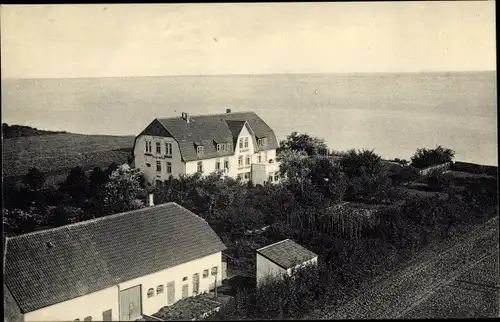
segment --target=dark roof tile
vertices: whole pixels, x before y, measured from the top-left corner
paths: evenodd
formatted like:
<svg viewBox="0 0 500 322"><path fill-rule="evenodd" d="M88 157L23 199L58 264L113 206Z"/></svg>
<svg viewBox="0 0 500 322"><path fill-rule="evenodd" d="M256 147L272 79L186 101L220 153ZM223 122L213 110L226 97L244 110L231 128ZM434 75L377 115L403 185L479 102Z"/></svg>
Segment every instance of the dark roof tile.
<svg viewBox="0 0 500 322"><path fill-rule="evenodd" d="M231 155L234 155L234 140L243 126L245 121L255 134L257 138L268 137L268 142L265 149L274 149L278 148L278 143L273 130L254 112L241 112L237 113L230 113L210 115L189 116L189 123L180 117L164 118L158 120L179 144L182 157L184 161L192 161ZM231 145L226 152L220 152L216 151L216 142L226 142ZM196 150L195 142L202 143L204 147L204 152L202 156L198 156Z"/></svg>
<svg viewBox="0 0 500 322"><path fill-rule="evenodd" d="M296 266L314 258L319 256L305 248L300 245L289 239L287 239L282 241L266 246L257 250L257 252L278 265L285 269L288 269Z"/></svg>
<svg viewBox="0 0 500 322"><path fill-rule="evenodd" d="M174 202L161 205L109 216L52 229L18 236L7 239L7 248L5 270L6 284L24 313L113 286L118 283L149 274L224 250L225 246L206 221ZM46 242L51 242L54 247L48 247Z"/></svg>

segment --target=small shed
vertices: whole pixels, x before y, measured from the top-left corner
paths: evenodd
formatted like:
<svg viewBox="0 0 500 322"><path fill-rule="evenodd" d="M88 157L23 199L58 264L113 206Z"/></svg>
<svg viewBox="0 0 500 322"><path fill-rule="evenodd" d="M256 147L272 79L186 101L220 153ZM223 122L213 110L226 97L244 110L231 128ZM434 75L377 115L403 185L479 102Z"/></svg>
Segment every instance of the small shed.
<svg viewBox="0 0 500 322"><path fill-rule="evenodd" d="M317 264L318 259L318 255L289 239L286 239L256 250L256 273L257 285L258 285L269 276L279 277L292 274L292 270L308 264Z"/></svg>

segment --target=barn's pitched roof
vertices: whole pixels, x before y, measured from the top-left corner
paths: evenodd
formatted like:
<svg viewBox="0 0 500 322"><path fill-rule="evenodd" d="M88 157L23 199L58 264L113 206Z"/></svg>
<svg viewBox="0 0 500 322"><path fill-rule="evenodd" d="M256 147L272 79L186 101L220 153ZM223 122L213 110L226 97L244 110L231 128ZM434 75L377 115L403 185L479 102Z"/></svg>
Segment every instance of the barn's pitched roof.
<svg viewBox="0 0 500 322"><path fill-rule="evenodd" d="M261 149L274 149L278 148L278 143L273 130L254 112L237 112L235 113L229 113L210 115L189 116L189 123L181 117L163 118L157 119L179 144L181 154L184 161L191 161L233 155L235 146L234 141L246 122L257 138L267 138L267 146ZM216 150L216 143L231 143L227 152L221 152ZM203 145L204 151L202 156L197 155L196 145Z"/></svg>
<svg viewBox="0 0 500 322"><path fill-rule="evenodd" d="M5 278L6 284L21 309L25 313L114 286L118 283L156 272L224 250L225 246L206 221L184 208L174 203L160 205L109 216L43 231L26 234L7 239L7 246L5 269Z"/></svg>
<svg viewBox="0 0 500 322"><path fill-rule="evenodd" d="M257 253L258 253L276 264L285 269L288 269L294 267L312 259L318 256L318 255L300 245L289 239L285 239L285 240L257 249Z"/></svg>

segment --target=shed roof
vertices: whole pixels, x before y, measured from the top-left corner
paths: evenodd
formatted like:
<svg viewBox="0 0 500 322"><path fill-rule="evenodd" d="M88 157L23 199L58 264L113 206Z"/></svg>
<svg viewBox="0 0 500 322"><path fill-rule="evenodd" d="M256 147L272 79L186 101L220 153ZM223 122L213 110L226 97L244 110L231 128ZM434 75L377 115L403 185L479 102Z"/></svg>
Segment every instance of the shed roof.
<svg viewBox="0 0 500 322"><path fill-rule="evenodd" d="M278 148L278 143L273 130L254 112L238 112L236 113L229 113L209 115L189 116L189 123L181 117L162 118L157 119L172 136L178 142L181 154L184 161L191 161L217 157L230 155L234 154L234 145L226 152L217 151L214 142L233 142L246 122L257 138L265 137L269 139L267 145L264 149L274 149ZM204 152L202 156L198 155L196 149L194 142L200 142L204 147ZM256 147L256 151L260 150Z"/></svg>
<svg viewBox="0 0 500 322"><path fill-rule="evenodd" d="M52 229L8 238L5 268L5 278L6 284L21 309L25 313L117 285L119 283L159 271L224 250L225 246L206 221L188 210L174 203L160 205L109 216Z"/></svg>
<svg viewBox="0 0 500 322"><path fill-rule="evenodd" d="M291 268L301 264L318 256L318 255L300 245L289 239L285 239L285 240L257 249L257 253L265 257L276 264L285 269Z"/></svg>

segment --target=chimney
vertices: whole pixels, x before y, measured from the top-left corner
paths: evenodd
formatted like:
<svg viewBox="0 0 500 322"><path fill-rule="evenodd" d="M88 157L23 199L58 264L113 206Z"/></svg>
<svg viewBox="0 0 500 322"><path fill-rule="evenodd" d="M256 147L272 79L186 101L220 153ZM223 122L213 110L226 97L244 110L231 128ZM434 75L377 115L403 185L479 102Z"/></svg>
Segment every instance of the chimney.
<svg viewBox="0 0 500 322"><path fill-rule="evenodd" d="M226 114L231 113L231 109L226 109Z"/></svg>
<svg viewBox="0 0 500 322"><path fill-rule="evenodd" d="M186 123L189 123L189 117L187 113L183 112L182 113L182 119L186 121Z"/></svg>
<svg viewBox="0 0 500 322"><path fill-rule="evenodd" d="M148 201L147 206L152 207L150 206L154 206L154 196L153 194L149 194L148 197Z"/></svg>

